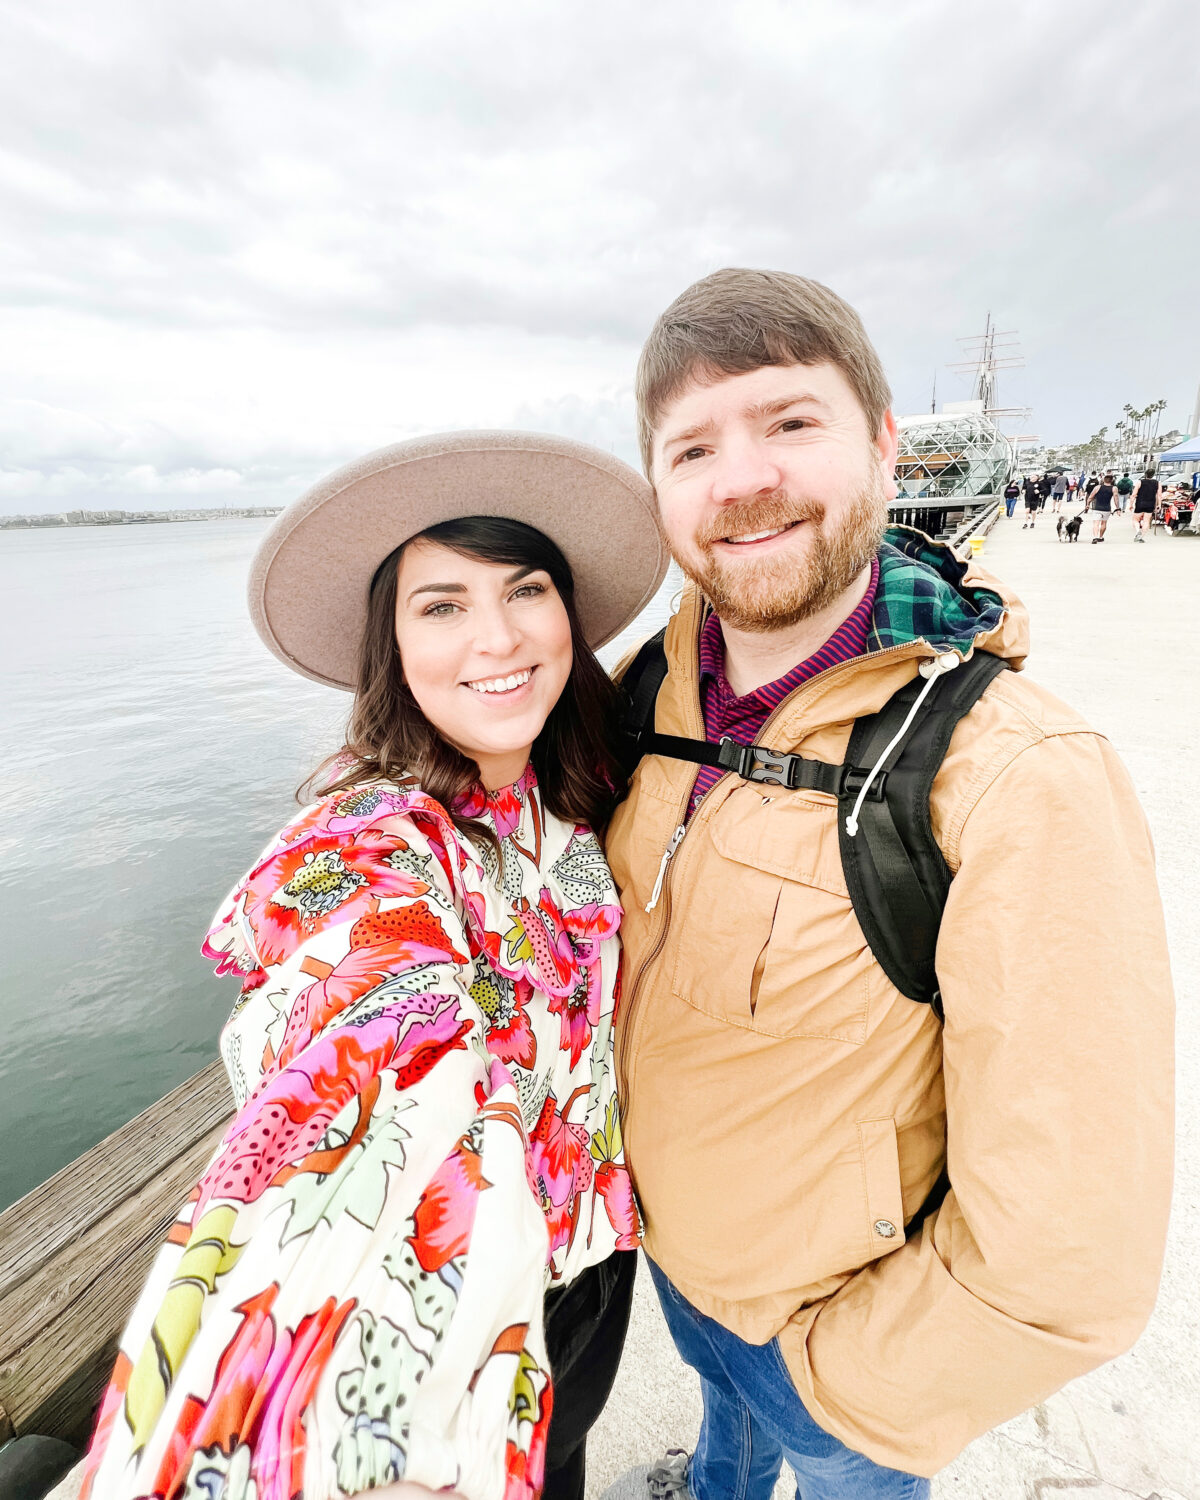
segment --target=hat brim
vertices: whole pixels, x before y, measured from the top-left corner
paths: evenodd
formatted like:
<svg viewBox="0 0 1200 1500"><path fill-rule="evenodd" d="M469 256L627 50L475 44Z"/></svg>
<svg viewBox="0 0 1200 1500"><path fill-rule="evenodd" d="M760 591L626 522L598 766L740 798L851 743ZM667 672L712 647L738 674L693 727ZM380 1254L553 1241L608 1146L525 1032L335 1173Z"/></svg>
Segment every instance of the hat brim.
<svg viewBox="0 0 1200 1500"><path fill-rule="evenodd" d="M354 691L370 582L381 562L398 546L435 523L475 515L506 517L534 526L558 544L573 571L577 612L589 644L596 650L622 631L650 601L664 578L668 562L650 486L635 470L610 454L558 436L509 431L470 431L424 437L375 451L333 472L282 512L260 544L252 564L248 589L250 613L261 638L277 657L305 677L344 690Z"/></svg>

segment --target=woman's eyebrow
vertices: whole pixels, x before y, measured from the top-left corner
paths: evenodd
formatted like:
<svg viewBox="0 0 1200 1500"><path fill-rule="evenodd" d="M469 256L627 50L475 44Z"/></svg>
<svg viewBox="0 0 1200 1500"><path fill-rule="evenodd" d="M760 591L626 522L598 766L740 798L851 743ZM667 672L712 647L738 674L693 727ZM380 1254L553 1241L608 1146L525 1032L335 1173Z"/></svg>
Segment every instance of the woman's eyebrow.
<svg viewBox="0 0 1200 1500"><path fill-rule="evenodd" d="M460 582L448 582L444 583L431 583L419 586L411 591L405 599L409 602L418 595L428 593L445 593L462 594L468 592L467 586ZM506 588L532 573L538 571L537 566L532 564L521 567L505 578L504 583Z"/></svg>
<svg viewBox="0 0 1200 1500"><path fill-rule="evenodd" d="M467 588L463 583L432 583L420 586L412 590L407 597L406 602L409 602L418 595L426 593L467 593Z"/></svg>

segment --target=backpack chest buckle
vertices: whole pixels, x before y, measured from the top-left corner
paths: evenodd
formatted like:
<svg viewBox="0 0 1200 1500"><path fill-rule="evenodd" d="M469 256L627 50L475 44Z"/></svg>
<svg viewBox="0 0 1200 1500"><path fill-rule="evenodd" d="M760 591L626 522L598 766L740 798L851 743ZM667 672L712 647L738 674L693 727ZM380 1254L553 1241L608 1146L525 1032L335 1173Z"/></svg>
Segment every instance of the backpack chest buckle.
<svg viewBox="0 0 1200 1500"><path fill-rule="evenodd" d="M775 752L760 745L743 745L724 735L720 740L719 763L724 769L732 771L745 780L761 784L775 785L788 789L795 789L799 783L799 768L803 760L799 755Z"/></svg>

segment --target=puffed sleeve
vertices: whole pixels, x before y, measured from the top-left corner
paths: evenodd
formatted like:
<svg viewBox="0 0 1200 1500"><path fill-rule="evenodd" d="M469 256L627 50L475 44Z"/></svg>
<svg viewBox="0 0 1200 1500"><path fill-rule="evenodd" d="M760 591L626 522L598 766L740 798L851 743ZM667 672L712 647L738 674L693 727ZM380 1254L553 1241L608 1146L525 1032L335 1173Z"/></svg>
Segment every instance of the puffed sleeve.
<svg viewBox="0 0 1200 1500"><path fill-rule="evenodd" d="M245 1500L326 1500L403 1479L477 1500L513 1500L538 1493L551 1400L541 1321L548 1227L530 1186L528 1141L514 1079L486 1050L484 1017L470 996L471 943L459 878L469 855L436 805L418 795L366 790L319 804L279 837L219 911L206 950L245 984L221 1041L238 1108L223 1142L171 1231L126 1331L88 1463L92 1500L166 1493Z"/></svg>

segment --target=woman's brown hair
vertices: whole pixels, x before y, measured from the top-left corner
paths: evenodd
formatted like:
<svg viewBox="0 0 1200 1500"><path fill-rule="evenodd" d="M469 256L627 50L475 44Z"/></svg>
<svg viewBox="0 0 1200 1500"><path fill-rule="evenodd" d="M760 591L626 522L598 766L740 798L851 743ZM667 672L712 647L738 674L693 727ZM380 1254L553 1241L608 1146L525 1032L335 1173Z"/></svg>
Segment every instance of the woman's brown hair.
<svg viewBox="0 0 1200 1500"><path fill-rule="evenodd" d="M398 547L379 565L370 584L367 617L359 653L358 684L344 745L299 790L315 789L323 795L376 779L414 783L445 808L461 831L492 844L493 838L486 826L457 814L459 802L479 783L478 765L446 741L420 710L405 680L395 632L398 566L405 547L418 540L432 542L463 555L499 565L541 569L548 573L563 602L570 623L573 657L568 681L532 748L531 758L545 808L561 819L600 828L606 820L623 779L617 752L621 697L587 643L577 614L572 571L559 547L539 530L513 519L475 516L438 523Z"/></svg>

